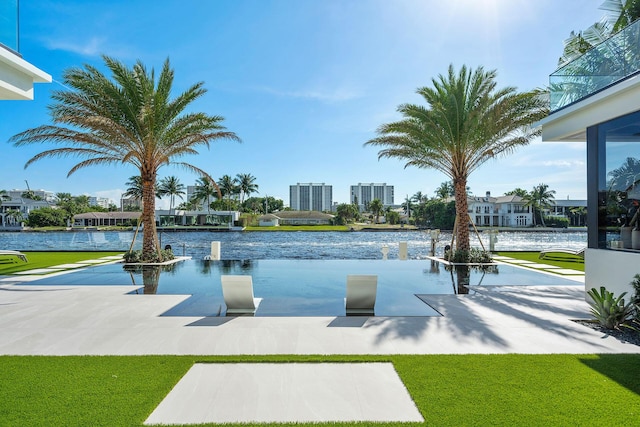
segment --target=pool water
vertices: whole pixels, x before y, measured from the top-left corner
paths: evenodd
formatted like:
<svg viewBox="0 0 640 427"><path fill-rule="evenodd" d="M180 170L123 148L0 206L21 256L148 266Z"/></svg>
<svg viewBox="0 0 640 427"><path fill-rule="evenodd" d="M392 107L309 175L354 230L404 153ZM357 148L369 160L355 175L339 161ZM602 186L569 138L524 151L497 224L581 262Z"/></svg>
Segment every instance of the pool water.
<svg viewBox="0 0 640 427"><path fill-rule="evenodd" d="M220 276L228 274L252 275L254 296L262 300L254 316L345 316L346 277L350 274L373 274L378 276L378 283L375 316L440 316L438 312L424 302L431 295L454 294L458 289L456 273L445 269L443 263L427 260L275 260L211 261L189 260L164 267L126 268L121 264L97 266L63 275L32 281L32 285L109 285L132 286L131 294L160 294L191 295L188 299L162 314L169 316L225 316L226 307L222 295ZM484 271L471 270L469 280L470 286L529 285L576 285L572 281L510 266L500 265Z"/></svg>

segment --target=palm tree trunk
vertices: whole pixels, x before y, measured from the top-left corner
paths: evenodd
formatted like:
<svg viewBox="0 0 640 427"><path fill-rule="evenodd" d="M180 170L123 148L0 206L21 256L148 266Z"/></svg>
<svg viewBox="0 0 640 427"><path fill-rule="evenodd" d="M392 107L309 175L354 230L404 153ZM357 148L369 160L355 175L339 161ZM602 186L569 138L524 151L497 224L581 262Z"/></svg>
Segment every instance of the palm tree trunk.
<svg viewBox="0 0 640 427"><path fill-rule="evenodd" d="M142 176L143 188L143 210L142 214L143 232L142 260L149 260L153 258L154 252L158 250L159 243L158 240L155 219L155 178L153 175L149 176L146 174Z"/></svg>
<svg viewBox="0 0 640 427"><path fill-rule="evenodd" d="M469 224L468 204L466 188L467 186L467 181L463 178L454 179L455 206L458 219L458 223L456 239L457 241L457 250L464 250L468 251L470 249Z"/></svg>

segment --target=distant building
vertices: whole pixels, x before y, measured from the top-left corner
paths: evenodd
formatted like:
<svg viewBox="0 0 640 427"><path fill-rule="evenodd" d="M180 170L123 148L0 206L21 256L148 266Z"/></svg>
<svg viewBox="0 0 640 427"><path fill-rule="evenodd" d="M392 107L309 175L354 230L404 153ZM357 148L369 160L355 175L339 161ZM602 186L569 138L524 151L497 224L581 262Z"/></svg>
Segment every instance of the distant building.
<svg viewBox="0 0 640 427"><path fill-rule="evenodd" d="M0 206L0 228L21 228L28 218L30 212L33 210L45 207L52 207L51 203L45 200L35 200L19 197L12 197L10 198L3 198L2 203Z"/></svg>
<svg viewBox="0 0 640 427"><path fill-rule="evenodd" d="M359 183L355 185L350 186L350 203L358 205L361 211L365 210L368 205L372 200L377 199L381 201L385 207L394 205L394 187L385 183L366 183L368 184Z"/></svg>
<svg viewBox="0 0 640 427"><path fill-rule="evenodd" d="M281 211L264 215L259 218L259 226L298 225L326 225L331 224L334 218L334 215L324 213L316 211Z"/></svg>
<svg viewBox="0 0 640 427"><path fill-rule="evenodd" d="M133 198L121 198L120 203L120 209L123 211L141 210L142 208L142 201L141 199Z"/></svg>
<svg viewBox="0 0 640 427"><path fill-rule="evenodd" d="M89 196L88 198L88 202L89 206L98 206L106 209L109 208L109 207L111 200L107 198Z"/></svg>
<svg viewBox="0 0 640 427"><path fill-rule="evenodd" d="M507 196L491 197L490 192L487 192L485 197L480 197L468 196L468 206L470 219L476 226L495 227L529 227L533 225L533 218L532 213L529 207L525 206L525 203L520 196L512 195Z"/></svg>
<svg viewBox="0 0 640 427"><path fill-rule="evenodd" d="M42 189L38 190L20 189L15 189L6 191L6 195L12 199L18 199L22 198L25 193L31 192L35 196L41 200L48 202L55 202L56 200L55 196L53 192L44 190Z"/></svg>
<svg viewBox="0 0 640 427"><path fill-rule="evenodd" d="M295 185L290 185L290 209L298 211L330 211L332 207L332 186L321 183L298 183Z"/></svg>

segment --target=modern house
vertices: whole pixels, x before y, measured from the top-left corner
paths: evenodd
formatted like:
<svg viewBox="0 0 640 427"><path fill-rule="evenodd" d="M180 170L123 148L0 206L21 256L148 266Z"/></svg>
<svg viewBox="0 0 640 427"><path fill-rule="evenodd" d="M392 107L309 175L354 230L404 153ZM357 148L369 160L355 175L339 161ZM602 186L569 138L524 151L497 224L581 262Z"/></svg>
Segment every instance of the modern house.
<svg viewBox="0 0 640 427"><path fill-rule="evenodd" d="M34 100L34 83L48 83L52 82L52 77L23 59L20 53L19 38L19 5L17 0L3 1L0 7L0 27L0 73L0 100Z"/></svg>
<svg viewBox="0 0 640 427"><path fill-rule="evenodd" d="M240 219L240 212L236 211L188 211L171 209L171 211L167 210L156 210L155 213L156 222L159 227L188 226L195 226L218 227L224 229L229 229L234 228L234 224Z"/></svg>
<svg viewBox="0 0 640 427"><path fill-rule="evenodd" d="M357 204L361 212L365 210L367 205L373 200L377 199L381 201L385 207L394 206L394 186L383 183L359 183L356 185L350 185L350 204Z"/></svg>
<svg viewBox="0 0 640 427"><path fill-rule="evenodd" d="M588 246L585 253L586 289L603 286L616 294L634 291L629 285L634 275L640 273L640 221L638 211L640 199L640 42L640 21L637 21L550 75L550 115L541 121L543 141L585 141L587 148L587 206Z"/></svg>
<svg viewBox="0 0 640 427"><path fill-rule="evenodd" d="M298 183L295 185L290 185L290 209L298 211L330 211L332 208L332 186L321 183Z"/></svg>
<svg viewBox="0 0 640 427"><path fill-rule="evenodd" d="M331 224L334 218L334 215L324 213L316 211L280 211L265 215L264 215L259 218L259 226L298 225L326 225Z"/></svg>

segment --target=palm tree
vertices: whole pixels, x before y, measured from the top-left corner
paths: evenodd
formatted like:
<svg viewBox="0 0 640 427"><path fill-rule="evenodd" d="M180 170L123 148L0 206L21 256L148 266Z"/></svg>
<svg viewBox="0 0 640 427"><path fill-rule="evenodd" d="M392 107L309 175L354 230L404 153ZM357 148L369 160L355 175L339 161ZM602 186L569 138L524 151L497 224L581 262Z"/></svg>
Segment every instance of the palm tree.
<svg viewBox="0 0 640 427"><path fill-rule="evenodd" d="M240 140L234 133L226 131L221 124L223 117L188 111L194 101L206 93L202 82L194 84L176 97L171 98L174 75L167 58L157 79L153 69L149 72L140 60L131 69L113 58L102 56L106 66L111 73L111 77L105 75L96 67L87 64L83 68L73 67L63 72L63 85L66 90L55 91L52 95L54 102L50 107L53 123L28 130L14 136L11 140L18 146L36 143L56 143L62 147L43 151L31 158L25 166L46 157L62 157L75 156L83 159L69 170L68 176L85 167L96 165L130 163L138 169L143 188L143 211L141 219L144 226L142 256L143 260L153 259L155 251L160 252L155 220L155 192L158 170L163 165L175 164L208 178L206 172L190 164L176 159L188 154L195 154L200 146L209 147L210 141L220 139Z"/></svg>
<svg viewBox="0 0 640 427"><path fill-rule="evenodd" d="M544 218L544 210L555 204L554 198L555 190L549 190L549 185L541 183L533 188L531 192L524 196L525 206L532 208L533 221L533 225L536 226L536 214L538 211L541 219L541 225L545 227Z"/></svg>
<svg viewBox="0 0 640 427"><path fill-rule="evenodd" d="M527 191L521 188L517 187L516 189L504 193L505 196L513 195L521 197L526 197L528 193Z"/></svg>
<svg viewBox="0 0 640 427"><path fill-rule="evenodd" d="M457 75L451 64L447 76L440 75L432 80L433 87L423 87L416 91L426 100L427 106L404 104L397 109L404 116L402 120L382 125L376 132L380 135L364 144L385 147L379 153L378 158L395 158L406 160L405 167L433 168L444 173L453 181L458 222L456 237L458 250L470 249L468 222L467 181L470 174L488 160L511 152L519 146L525 145L540 133L539 129L532 129L532 124L547 116L548 104L537 90L519 93L512 87L496 89L496 71L486 71L481 67L473 71L464 65Z"/></svg>
<svg viewBox="0 0 640 427"><path fill-rule="evenodd" d="M228 175L223 175L219 180L219 187L223 197L227 197L227 209L230 210L230 205L232 195L238 194L239 189L237 180Z"/></svg>
<svg viewBox="0 0 640 427"><path fill-rule="evenodd" d="M222 197L220 189L213 179L203 177L196 180L195 191L191 199L206 204L208 213L210 213L211 198L220 198Z"/></svg>
<svg viewBox="0 0 640 427"><path fill-rule="evenodd" d="M143 200L144 188L141 176L137 175L129 177L129 180L125 184L127 187L126 191L123 194L123 196L129 198L139 201ZM159 199L161 196L158 189L157 184L155 187L155 197Z"/></svg>
<svg viewBox="0 0 640 427"><path fill-rule="evenodd" d="M160 196L170 195L170 207L169 211L171 212L173 208L175 201L175 196L177 196L182 200L185 193L185 188L184 184L180 183L178 178L174 176L169 176L161 179L158 187L158 192Z"/></svg>
<svg viewBox="0 0 640 427"><path fill-rule="evenodd" d="M454 195L454 189L452 181L445 181L440 184L440 185L435 191L436 196L441 200L443 200Z"/></svg>
<svg viewBox="0 0 640 427"><path fill-rule="evenodd" d="M374 215L375 219L375 223L377 224L380 216L384 210L384 208L383 204L381 200L376 198L372 200L369 204L369 208L370 212Z"/></svg>
<svg viewBox="0 0 640 427"><path fill-rule="evenodd" d="M418 204L422 204L428 201L428 196L424 195L421 191L419 191L415 193L411 198L412 201Z"/></svg>
<svg viewBox="0 0 640 427"><path fill-rule="evenodd" d="M256 178L250 174L244 174L237 174L236 177L240 191L240 203L243 204L245 196L249 196L254 193L258 193L259 186L255 183Z"/></svg>

